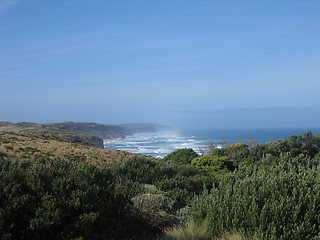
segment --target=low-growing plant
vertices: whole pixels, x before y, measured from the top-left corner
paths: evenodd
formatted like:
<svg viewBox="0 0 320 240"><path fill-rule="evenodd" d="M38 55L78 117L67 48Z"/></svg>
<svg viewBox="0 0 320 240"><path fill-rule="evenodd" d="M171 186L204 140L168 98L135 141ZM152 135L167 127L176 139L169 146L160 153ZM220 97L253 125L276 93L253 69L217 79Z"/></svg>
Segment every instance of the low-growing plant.
<svg viewBox="0 0 320 240"><path fill-rule="evenodd" d="M9 150L13 150L13 147L8 145L4 147L6 148L5 149Z"/></svg>
<svg viewBox="0 0 320 240"><path fill-rule="evenodd" d="M34 154L35 152L39 152L41 151L36 148L31 147L27 146L28 147L24 147L26 148L22 150L26 153L29 153Z"/></svg>
<svg viewBox="0 0 320 240"><path fill-rule="evenodd" d="M162 179L169 176L173 176L174 172L173 169L165 164L149 159L144 156L135 156L135 157L123 159L122 161L112 166L111 170L115 176L119 178L126 179L136 182L153 184L153 183Z"/></svg>
<svg viewBox="0 0 320 240"><path fill-rule="evenodd" d="M219 183L213 187L211 191L206 190L201 194L192 200L192 212L194 219L199 220L207 218L211 237L219 236L225 231L231 229L240 229L249 234L255 232L262 239L318 239L320 236L320 189L319 160L302 155L293 158L289 153L282 156L277 165L274 165L269 171L259 170L253 167L249 168L243 165L237 170L220 179Z"/></svg>
<svg viewBox="0 0 320 240"><path fill-rule="evenodd" d="M205 155L207 156L203 156L196 158L194 158L191 163L192 165L197 166L208 171L209 172L218 174L221 173L226 173L230 171L234 171L238 165L236 161L225 156L220 157L216 156L211 156Z"/></svg>
<svg viewBox="0 0 320 240"><path fill-rule="evenodd" d="M5 159L3 158L7 157L7 154L4 152L0 151L0 159Z"/></svg>
<svg viewBox="0 0 320 240"><path fill-rule="evenodd" d="M257 236L254 234L249 236L241 231L228 231L224 233L219 237L214 240L259 240Z"/></svg>
<svg viewBox="0 0 320 240"><path fill-rule="evenodd" d="M166 240L208 240L212 239L209 233L208 228L207 220L203 220L197 222L191 219L188 220L188 221L174 227L166 229L165 230L161 239Z"/></svg>
<svg viewBox="0 0 320 240"><path fill-rule="evenodd" d="M99 168L91 164L67 161L62 159L44 159L35 162L23 161L15 162L7 160L0 160L0 239L139 239L144 235L149 234L149 239L156 230L137 212L133 211L129 199L115 191L112 174L109 169Z"/></svg>
<svg viewBox="0 0 320 240"><path fill-rule="evenodd" d="M10 139L9 141L8 139L1 136L0 137L0 143L10 143Z"/></svg>
<svg viewBox="0 0 320 240"><path fill-rule="evenodd" d="M83 155L67 154L63 156L65 157L65 158L71 161L80 162L84 162L86 161L86 157Z"/></svg>

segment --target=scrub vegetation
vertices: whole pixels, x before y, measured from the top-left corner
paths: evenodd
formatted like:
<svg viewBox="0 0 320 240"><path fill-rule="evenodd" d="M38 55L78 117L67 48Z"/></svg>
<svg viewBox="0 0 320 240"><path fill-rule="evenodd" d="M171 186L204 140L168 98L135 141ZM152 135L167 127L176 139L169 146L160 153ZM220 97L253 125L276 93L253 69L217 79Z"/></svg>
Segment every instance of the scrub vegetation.
<svg viewBox="0 0 320 240"><path fill-rule="evenodd" d="M161 159L117 151L105 150L84 142L69 141L62 138L46 137L41 134L16 131L0 131L0 239L7 239L198 239L320 239L320 136L308 132L303 135L250 146L240 143L220 149L214 147L200 156L191 149L180 149Z"/></svg>

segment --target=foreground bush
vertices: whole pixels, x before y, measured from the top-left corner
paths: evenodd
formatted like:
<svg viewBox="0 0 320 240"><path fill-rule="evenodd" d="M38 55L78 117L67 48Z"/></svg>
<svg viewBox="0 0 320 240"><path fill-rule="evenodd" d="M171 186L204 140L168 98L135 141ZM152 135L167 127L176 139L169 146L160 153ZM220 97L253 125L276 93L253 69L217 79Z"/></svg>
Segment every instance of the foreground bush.
<svg viewBox="0 0 320 240"><path fill-rule="evenodd" d="M236 229L241 229L248 233L257 232L261 239L320 239L320 188L319 159L311 159L302 155L294 158L289 154L281 156L279 165L273 167L270 173L252 168L239 167L240 169L221 178L219 183L209 192L206 190L200 195L195 197L192 201L192 213L194 218L198 221L208 218L208 227L211 237L216 237L229 230Z"/></svg>
<svg viewBox="0 0 320 240"><path fill-rule="evenodd" d="M141 193L139 187L136 186L141 183L146 184L153 184L161 190L166 192L177 200L183 205L188 204L195 193L197 194L201 193L204 185L209 188L214 180L214 177L202 170L198 167L174 162L167 162L157 161L141 156L126 159L112 166L111 171L114 176L117 183L116 187L118 192L126 195L131 198Z"/></svg>
<svg viewBox="0 0 320 240"><path fill-rule="evenodd" d="M209 232L208 223L207 219L200 222L197 222L193 220L189 220L177 226L165 229L162 236L161 240L259 240L255 235L249 235L245 234L240 231L233 231L225 232L220 236L216 238L212 238Z"/></svg>
<svg viewBox="0 0 320 240"><path fill-rule="evenodd" d="M153 160L149 159L144 156L138 156L130 158L124 159L119 163L112 166L111 170L114 175L122 181L130 180L131 181L150 184L154 183L154 182L164 178L164 177L169 176L167 177L174 175L172 168L160 163Z"/></svg>
<svg viewBox="0 0 320 240"><path fill-rule="evenodd" d="M101 169L89 164L66 161L59 159L53 160L44 160L34 163L26 161L22 163L0 160L0 239L128 239L140 238L143 230L148 232L148 227L140 216L133 213L130 207L129 200L115 193L112 175L108 169Z"/></svg>

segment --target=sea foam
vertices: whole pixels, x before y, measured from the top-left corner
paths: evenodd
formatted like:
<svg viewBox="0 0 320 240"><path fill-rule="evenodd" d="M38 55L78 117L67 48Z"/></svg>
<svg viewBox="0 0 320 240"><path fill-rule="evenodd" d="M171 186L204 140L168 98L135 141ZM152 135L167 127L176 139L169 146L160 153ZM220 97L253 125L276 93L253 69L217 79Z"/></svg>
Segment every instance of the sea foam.
<svg viewBox="0 0 320 240"><path fill-rule="evenodd" d="M112 140L108 140L104 142L104 146L106 149L121 150L148 155L155 157L163 158L163 157L177 149L187 148L191 148L195 150L195 151L199 151L201 146L201 142L195 140L193 136L189 137L182 134L178 132L170 131L162 131L164 132L150 133L138 133L128 137L121 139Z"/></svg>

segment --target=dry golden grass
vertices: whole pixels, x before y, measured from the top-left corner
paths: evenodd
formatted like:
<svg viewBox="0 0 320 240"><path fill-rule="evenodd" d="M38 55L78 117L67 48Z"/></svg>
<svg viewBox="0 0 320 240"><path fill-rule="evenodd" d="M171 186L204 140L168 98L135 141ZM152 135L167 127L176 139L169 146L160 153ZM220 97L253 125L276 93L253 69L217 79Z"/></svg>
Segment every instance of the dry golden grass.
<svg viewBox="0 0 320 240"><path fill-rule="evenodd" d="M38 156L47 156L50 158L62 157L72 159L78 159L101 166L109 166L120 161L124 158L134 156L135 154L122 151L118 151L102 149L83 142L74 142L61 139L57 140L53 139L46 139L36 133L29 134L31 133L16 131L18 132L8 132L2 129L0 132L0 153L10 159L34 159Z"/></svg>
<svg viewBox="0 0 320 240"><path fill-rule="evenodd" d="M215 240L257 240L259 239L255 236L251 236L249 237L245 235L245 234L240 231L234 231L230 232L226 232L220 237Z"/></svg>
<svg viewBox="0 0 320 240"><path fill-rule="evenodd" d="M200 223L198 223L192 220L190 220L186 222L174 227L166 229L163 234L163 236L159 239L166 240L209 240L211 239L208 231L207 222L206 220Z"/></svg>
<svg viewBox="0 0 320 240"><path fill-rule="evenodd" d="M201 222L196 222L191 219L177 226L169 228L163 231L163 235L158 240L258 240L257 236L247 236L243 232L239 231L231 231L226 232L219 237L214 238L210 237L207 221L206 219Z"/></svg>

